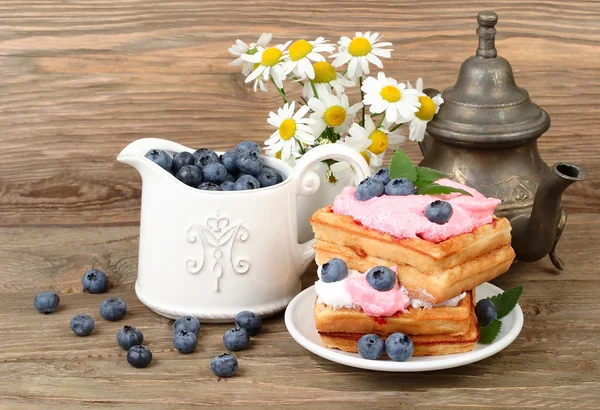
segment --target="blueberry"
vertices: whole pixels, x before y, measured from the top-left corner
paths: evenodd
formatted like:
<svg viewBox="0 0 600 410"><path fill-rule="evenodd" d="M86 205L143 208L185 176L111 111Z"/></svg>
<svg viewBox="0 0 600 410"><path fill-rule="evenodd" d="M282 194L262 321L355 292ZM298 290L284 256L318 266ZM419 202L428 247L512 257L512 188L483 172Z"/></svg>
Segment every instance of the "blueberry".
<svg viewBox="0 0 600 410"><path fill-rule="evenodd" d="M227 151L221 155L221 162L225 167L228 173L236 176L239 172L236 162L238 157L238 153L236 149L232 149Z"/></svg>
<svg viewBox="0 0 600 410"><path fill-rule="evenodd" d="M102 317L106 320L111 321L116 321L120 320L124 318L127 312L127 306L124 301L119 298L112 297L103 301L100 306L100 313Z"/></svg>
<svg viewBox="0 0 600 410"><path fill-rule="evenodd" d="M73 316L70 322L70 327L73 332L79 336L87 336L92 333L95 323L93 318L88 315L84 314L78 314Z"/></svg>
<svg viewBox="0 0 600 410"><path fill-rule="evenodd" d="M397 178L391 180L385 187L385 194L392 196L404 196L416 194L416 190L414 184L406 178Z"/></svg>
<svg viewBox="0 0 600 410"><path fill-rule="evenodd" d="M256 176L256 177L259 182L261 187L266 187L276 185L278 180L278 177L275 171L271 168L263 167Z"/></svg>
<svg viewBox="0 0 600 410"><path fill-rule="evenodd" d="M34 301L34 305L37 310L41 313L48 314L55 312L59 306L60 300L59 296L55 292L41 292L36 295Z"/></svg>
<svg viewBox="0 0 600 410"><path fill-rule="evenodd" d="M82 279L83 290L88 293L95 294L106 293L108 289L108 281L107 277L105 273L97 269L92 269L85 273Z"/></svg>
<svg viewBox="0 0 600 410"><path fill-rule="evenodd" d="M219 163L219 156L212 150L206 148L202 148L197 150L193 154L195 160L194 164L201 169L205 166L211 163Z"/></svg>
<svg viewBox="0 0 600 410"><path fill-rule="evenodd" d="M236 351L245 349L249 343L249 336L247 330L243 328L237 327L229 330L224 334L223 338L223 342L226 348L232 351Z"/></svg>
<svg viewBox="0 0 600 410"><path fill-rule="evenodd" d="M231 182L235 183L238 178L238 177L235 176L229 173L226 175L225 182Z"/></svg>
<svg viewBox="0 0 600 410"><path fill-rule="evenodd" d="M372 198L380 196L384 193L385 186L380 180L374 179L372 177L368 177L359 183L361 184L357 186L355 195L357 200L362 201L366 201Z"/></svg>
<svg viewBox="0 0 600 410"><path fill-rule="evenodd" d="M374 179L381 181L385 186L389 183L391 179L389 175L389 169L387 168L380 168L375 174L370 177Z"/></svg>
<svg viewBox="0 0 600 410"><path fill-rule="evenodd" d="M176 178L185 184L190 186L197 187L202 181L202 174L200 169L194 165L185 165L175 174Z"/></svg>
<svg viewBox="0 0 600 410"><path fill-rule="evenodd" d="M487 299L483 299L476 303L475 311L479 325L483 327L487 326L491 321L497 319L497 312L494 304L491 300Z"/></svg>
<svg viewBox="0 0 600 410"><path fill-rule="evenodd" d="M211 369L216 376L221 377L230 377L234 376L237 371L238 367L238 363L236 357L228 353L218 355L211 360Z"/></svg>
<svg viewBox="0 0 600 410"><path fill-rule="evenodd" d="M197 188L201 190L214 191L222 191L221 187L218 185L214 183L210 182L202 182Z"/></svg>
<svg viewBox="0 0 600 410"><path fill-rule="evenodd" d="M378 336L374 334L368 334L361 337L358 342L358 352L361 357L365 359L373 360L377 360L383 355L385 348L385 344L383 340Z"/></svg>
<svg viewBox="0 0 600 410"><path fill-rule="evenodd" d="M137 345L131 347L128 351L127 355L127 359L128 363L134 367L139 368L145 368L151 363L152 359L152 351L143 345Z"/></svg>
<svg viewBox="0 0 600 410"><path fill-rule="evenodd" d="M197 346L197 336L193 332L184 329L180 330L174 335L173 342L174 347L181 353L186 354L193 352Z"/></svg>
<svg viewBox="0 0 600 410"><path fill-rule="evenodd" d="M186 330L193 333L198 336L200 329L200 323L198 319L192 316L184 316L179 318L174 322L173 329L175 333L177 333L182 330Z"/></svg>
<svg viewBox="0 0 600 410"><path fill-rule="evenodd" d="M164 169L170 172L172 165L172 159L165 151L156 149L151 149L146 153L145 157L149 159Z"/></svg>
<svg viewBox="0 0 600 410"><path fill-rule="evenodd" d="M276 183L278 184L282 182L283 182L284 178L280 171L277 170L273 168L268 167L264 167L270 169L275 173L277 178Z"/></svg>
<svg viewBox="0 0 600 410"><path fill-rule="evenodd" d="M398 332L391 335L386 339L385 346L387 355L394 361L405 361L409 359L412 355L414 350L414 345L412 341L409 337L402 333Z"/></svg>
<svg viewBox="0 0 600 410"><path fill-rule="evenodd" d="M451 204L445 201L437 200L428 205L425 209L424 214L427 219L431 222L441 225L447 223L453 214L453 210Z"/></svg>
<svg viewBox="0 0 600 410"><path fill-rule="evenodd" d="M388 291L392 289L396 283L397 277L395 272L389 268L384 266L377 266L367 271L366 279L370 286L376 290L381 291Z"/></svg>
<svg viewBox="0 0 600 410"><path fill-rule="evenodd" d="M227 176L227 171L225 167L220 163L211 163L206 165L206 166L202 168L202 172L203 180L207 182L211 182L217 184L219 184L225 181Z"/></svg>
<svg viewBox="0 0 600 410"><path fill-rule="evenodd" d="M188 165L193 165L195 161L194 156L190 153L185 151L179 153L174 156L172 165L171 170L173 174L177 174L177 173L183 166Z"/></svg>
<svg viewBox="0 0 600 410"><path fill-rule="evenodd" d="M258 180L252 176L250 175L243 175L235 182L234 186L234 190L237 191L246 190L250 190L260 188L260 184Z"/></svg>
<svg viewBox="0 0 600 410"><path fill-rule="evenodd" d="M236 151L239 153L247 152L248 151L252 151L260 154L261 150L260 146L256 142L250 141L243 141L236 146Z"/></svg>
<svg viewBox="0 0 600 410"><path fill-rule="evenodd" d="M143 344L143 333L136 328L132 326L126 325L121 329L117 332L116 339L119 346L124 350L128 351L134 346Z"/></svg>
<svg viewBox="0 0 600 410"><path fill-rule="evenodd" d="M221 190L224 191L234 191L235 189L235 183L230 181L224 181L220 186Z"/></svg>
<svg viewBox="0 0 600 410"><path fill-rule="evenodd" d="M261 330L262 326L262 321L260 317L256 314L252 312L248 311L242 311L237 314L235 318L235 323L237 327L242 328L246 330L249 336L254 336L258 334Z"/></svg>
<svg viewBox="0 0 600 410"><path fill-rule="evenodd" d="M334 258L325 263L321 268L321 272L320 276L322 281L327 283L336 282L341 280L347 277L348 273L348 269L347 265L344 260L338 258Z"/></svg>
<svg viewBox="0 0 600 410"><path fill-rule="evenodd" d="M239 154L236 163L240 171L247 174L256 175L260 172L263 167L263 163L258 152L254 151L246 151Z"/></svg>

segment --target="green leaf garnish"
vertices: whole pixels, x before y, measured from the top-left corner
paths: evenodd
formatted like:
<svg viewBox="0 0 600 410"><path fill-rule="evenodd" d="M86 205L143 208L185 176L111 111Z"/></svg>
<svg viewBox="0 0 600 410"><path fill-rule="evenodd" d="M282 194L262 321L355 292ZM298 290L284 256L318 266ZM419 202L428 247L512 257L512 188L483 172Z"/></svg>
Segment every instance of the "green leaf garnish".
<svg viewBox="0 0 600 410"><path fill-rule="evenodd" d="M465 195L472 196L470 193L464 190L442 185L440 185L433 183L424 183L420 184L417 184L417 194L425 195L429 195L448 194L457 192Z"/></svg>
<svg viewBox="0 0 600 410"><path fill-rule="evenodd" d="M485 344L489 344L493 343L493 342L500 332L502 325L501 320L495 319L490 322L486 327L480 327L480 334L479 343Z"/></svg>
<svg viewBox="0 0 600 410"><path fill-rule="evenodd" d="M426 167L416 166L417 180L420 181L426 181L431 183L443 178L447 178L447 175L444 173L431 168Z"/></svg>
<svg viewBox="0 0 600 410"><path fill-rule="evenodd" d="M417 179L417 172L414 166L406 154L401 150L399 149L394 152L390 165L389 170L389 174L390 178L394 179L399 178L405 178L409 180L414 183Z"/></svg>
<svg viewBox="0 0 600 410"><path fill-rule="evenodd" d="M487 298L494 303L496 310L497 314L497 318L499 319L507 315L516 305L523 291L523 286L519 285L506 291L501 294Z"/></svg>

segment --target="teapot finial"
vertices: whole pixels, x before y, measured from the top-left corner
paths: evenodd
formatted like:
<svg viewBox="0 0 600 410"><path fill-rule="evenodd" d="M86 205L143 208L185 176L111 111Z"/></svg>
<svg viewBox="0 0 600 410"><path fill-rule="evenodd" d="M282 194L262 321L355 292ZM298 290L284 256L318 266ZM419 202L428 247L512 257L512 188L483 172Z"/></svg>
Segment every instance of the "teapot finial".
<svg viewBox="0 0 600 410"><path fill-rule="evenodd" d="M498 21L498 17L496 13L492 11L482 11L478 13L477 19L479 26L476 31L479 37L479 45L475 55L486 58L495 58L497 55L497 51L495 47L495 36L497 31L494 27Z"/></svg>

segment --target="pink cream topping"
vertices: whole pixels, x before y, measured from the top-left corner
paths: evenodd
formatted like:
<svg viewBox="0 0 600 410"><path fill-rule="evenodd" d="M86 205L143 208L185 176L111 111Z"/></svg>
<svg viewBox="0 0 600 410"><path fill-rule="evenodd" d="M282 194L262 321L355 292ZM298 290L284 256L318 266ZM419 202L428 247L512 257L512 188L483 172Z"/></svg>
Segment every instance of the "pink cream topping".
<svg viewBox="0 0 600 410"><path fill-rule="evenodd" d="M486 197L474 189L448 179L440 179L435 183L468 191L472 196L456 193L441 195L433 195L383 196L364 201L357 200L355 196L355 188L350 186L344 188L342 192L335 198L332 209L336 214L349 216L366 227L386 233L398 238L412 238L419 237L431 242L437 243L459 234L471 232L478 227L492 222L494 210L501 203L499 199ZM443 225L439 225L428 220L424 215L424 211L427 205L436 200L440 199L450 203L453 209L453 213L449 221Z"/></svg>
<svg viewBox="0 0 600 410"><path fill-rule="evenodd" d="M345 287L352 300L353 304L359 306L367 315L380 317L391 316L398 312L406 313L409 303L409 298L405 288L399 286L398 281L396 282L391 290L382 292L371 287L366 280L366 274L355 277L349 277L344 280Z"/></svg>

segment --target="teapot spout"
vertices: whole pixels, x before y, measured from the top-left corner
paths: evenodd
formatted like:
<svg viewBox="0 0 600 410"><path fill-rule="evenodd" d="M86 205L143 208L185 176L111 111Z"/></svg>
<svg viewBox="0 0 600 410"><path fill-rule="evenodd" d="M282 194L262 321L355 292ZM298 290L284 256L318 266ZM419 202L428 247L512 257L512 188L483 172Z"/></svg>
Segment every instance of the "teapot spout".
<svg viewBox="0 0 600 410"><path fill-rule="evenodd" d="M584 169L576 165L567 163L557 163L551 168L551 172L545 172L535 196L531 216L527 218L516 219L513 224L513 230L518 234L514 235L513 246L518 259L524 261L533 261L538 260L549 254L554 265L557 269L564 270L563 262L554 254L556 245L566 222L566 214L562 211L561 200L563 192L573 183L585 179L586 173Z"/></svg>

